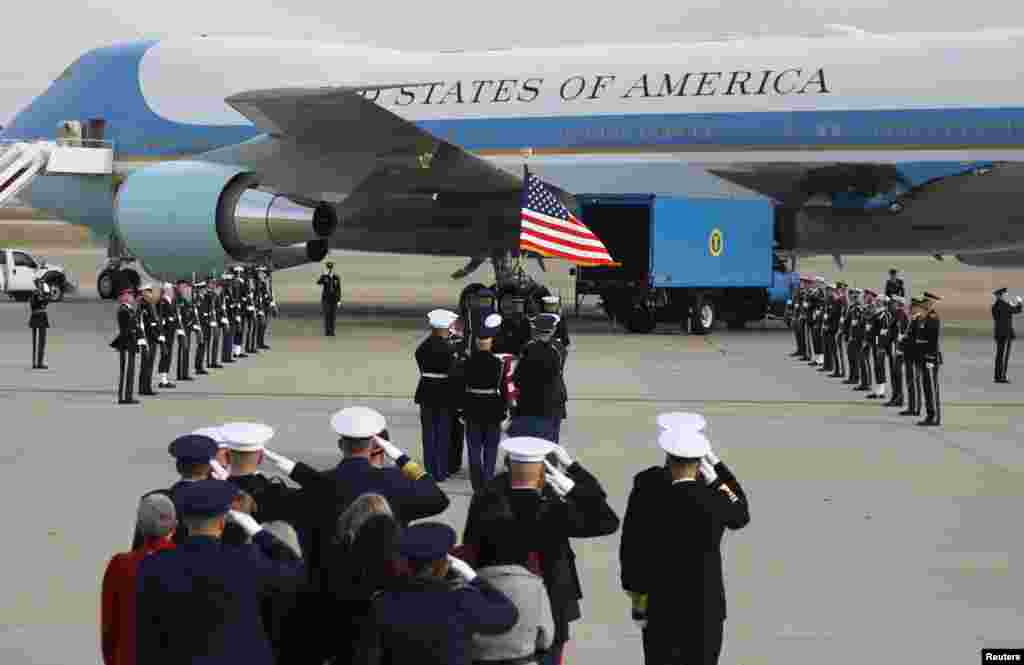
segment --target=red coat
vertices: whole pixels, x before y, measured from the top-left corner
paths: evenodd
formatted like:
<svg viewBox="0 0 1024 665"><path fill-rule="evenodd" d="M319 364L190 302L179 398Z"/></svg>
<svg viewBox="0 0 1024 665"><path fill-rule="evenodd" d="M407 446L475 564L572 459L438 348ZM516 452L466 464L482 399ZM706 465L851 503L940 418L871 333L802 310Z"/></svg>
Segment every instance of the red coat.
<svg viewBox="0 0 1024 665"><path fill-rule="evenodd" d="M102 587L101 616L101 645L104 665L135 665L136 647L136 575L139 562L146 556L157 551L175 548L173 543L160 540L147 540L139 549L114 555L109 563L104 576Z"/></svg>

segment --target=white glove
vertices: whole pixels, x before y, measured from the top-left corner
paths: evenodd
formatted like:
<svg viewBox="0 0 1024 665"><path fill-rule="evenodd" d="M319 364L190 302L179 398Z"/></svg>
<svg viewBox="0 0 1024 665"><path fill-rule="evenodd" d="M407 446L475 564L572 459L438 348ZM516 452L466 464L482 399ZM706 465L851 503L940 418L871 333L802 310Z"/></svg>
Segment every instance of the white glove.
<svg viewBox="0 0 1024 665"><path fill-rule="evenodd" d="M241 318L240 316L236 316L236 319L235 319L237 323L240 323L242 319Z"/></svg>
<svg viewBox="0 0 1024 665"><path fill-rule="evenodd" d="M451 570L461 577L467 582L473 581L477 575L471 566L464 561L451 555L447 555L448 562Z"/></svg>
<svg viewBox="0 0 1024 665"><path fill-rule="evenodd" d="M199 331L201 332L201 328L200 325L196 324L194 324L193 327L194 330Z"/></svg>
<svg viewBox="0 0 1024 665"><path fill-rule="evenodd" d="M210 326L210 328L216 328L218 327L218 323L215 321L211 321Z"/></svg>
<svg viewBox="0 0 1024 665"><path fill-rule="evenodd" d="M183 336L185 335L185 331L182 329L178 329L176 332L177 336Z"/></svg>
<svg viewBox="0 0 1024 665"><path fill-rule="evenodd" d="M709 448L709 452L704 459L713 467L720 463L721 459L717 456L713 450Z"/></svg>
<svg viewBox="0 0 1024 665"><path fill-rule="evenodd" d="M226 480L230 477L230 473L215 459L210 459L211 475L215 480Z"/></svg>
<svg viewBox="0 0 1024 665"><path fill-rule="evenodd" d="M160 335L158 338L158 342L160 343L164 343L166 342L166 338L164 335Z"/></svg>
<svg viewBox="0 0 1024 665"><path fill-rule="evenodd" d="M572 465L573 461L571 457L565 449L565 448L555 443L552 450L558 460L564 467L568 467Z"/></svg>
<svg viewBox="0 0 1024 665"><path fill-rule="evenodd" d="M254 306L251 306L251 305L247 307L247 311L254 311Z"/></svg>
<svg viewBox="0 0 1024 665"><path fill-rule="evenodd" d="M295 462L287 458L268 449L264 449L264 456L279 469L287 475L291 474L296 464Z"/></svg>
<svg viewBox="0 0 1024 665"><path fill-rule="evenodd" d="M250 538L263 529L252 516L235 510L228 511L228 518L242 528Z"/></svg>
<svg viewBox="0 0 1024 665"><path fill-rule="evenodd" d="M372 440L381 448L382 448L387 456L394 461L399 459L404 454L399 448L388 441L375 435Z"/></svg>
<svg viewBox="0 0 1024 665"><path fill-rule="evenodd" d="M700 465L700 469L701 473L704 478L707 485L710 486L717 480L717 474L713 467L708 462L706 458L701 460Z"/></svg>
<svg viewBox="0 0 1024 665"><path fill-rule="evenodd" d="M1017 304L1021 304L1024 303L1024 298L1023 298L1020 296L1016 296L1015 300Z"/></svg>
<svg viewBox="0 0 1024 665"><path fill-rule="evenodd" d="M221 323L224 325L228 325L229 322L226 316L221 318Z"/></svg>
<svg viewBox="0 0 1024 665"><path fill-rule="evenodd" d="M561 497L565 496L573 489L575 482L566 475L553 466L545 459L544 463L547 470L545 474L546 480Z"/></svg>

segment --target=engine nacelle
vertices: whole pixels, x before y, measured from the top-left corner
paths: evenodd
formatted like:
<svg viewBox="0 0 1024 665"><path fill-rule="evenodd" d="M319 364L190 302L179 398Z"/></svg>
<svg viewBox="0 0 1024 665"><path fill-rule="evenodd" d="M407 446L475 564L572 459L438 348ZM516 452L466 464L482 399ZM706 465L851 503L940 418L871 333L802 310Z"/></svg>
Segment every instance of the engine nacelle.
<svg viewBox="0 0 1024 665"><path fill-rule="evenodd" d="M1007 268L1011 269L1024 267L1024 251L1018 250L1011 250L981 254L957 254L956 257L960 262L965 264L978 267L999 268Z"/></svg>
<svg viewBox="0 0 1024 665"><path fill-rule="evenodd" d="M114 209L117 232L129 252L142 260L148 272L158 278L169 279L222 271L227 264L235 262L267 262L278 267L291 267L318 260L326 253L326 237L333 233L338 223L336 212L331 205L305 206L286 197L256 189L259 177L241 167L202 162L178 161L141 168L129 174L118 191Z"/></svg>

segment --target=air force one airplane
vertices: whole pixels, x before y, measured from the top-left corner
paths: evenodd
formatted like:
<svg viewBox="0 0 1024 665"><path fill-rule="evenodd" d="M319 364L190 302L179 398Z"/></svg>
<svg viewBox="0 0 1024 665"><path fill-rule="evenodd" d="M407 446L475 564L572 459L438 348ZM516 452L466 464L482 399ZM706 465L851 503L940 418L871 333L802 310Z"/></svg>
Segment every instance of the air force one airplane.
<svg viewBox="0 0 1024 665"><path fill-rule="evenodd" d="M776 201L776 245L793 255L879 253L953 254L972 265L1024 266L1024 29L955 34L874 34L836 25L816 36L737 38L686 44L586 46L478 51L405 52L361 46L214 36L104 47L83 55L10 123L0 137L15 144L0 159L0 199L16 191L32 205L88 227L141 259L154 276L205 274L234 261L264 260L279 268L320 260L330 248L469 257L473 266L517 249L523 163L573 203L574 195L619 194L764 196ZM84 141L54 138L71 121L89 121Z"/></svg>

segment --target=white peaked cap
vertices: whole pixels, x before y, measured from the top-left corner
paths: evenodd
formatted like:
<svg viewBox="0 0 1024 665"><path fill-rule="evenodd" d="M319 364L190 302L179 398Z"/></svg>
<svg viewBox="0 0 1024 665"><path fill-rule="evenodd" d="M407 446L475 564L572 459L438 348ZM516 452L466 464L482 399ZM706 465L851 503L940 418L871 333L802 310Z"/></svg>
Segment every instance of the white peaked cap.
<svg viewBox="0 0 1024 665"><path fill-rule="evenodd" d="M173 285L169 282L164 282L162 288L165 289L174 289Z"/></svg>
<svg viewBox="0 0 1024 665"><path fill-rule="evenodd" d="M430 311L427 316L430 326L435 329L447 329L458 318L458 314L445 309L439 309Z"/></svg>
<svg viewBox="0 0 1024 665"><path fill-rule="evenodd" d="M547 440L535 437L511 437L504 440L501 444L501 448L505 451L512 462L527 463L538 463L543 461L546 455L553 450L554 444Z"/></svg>
<svg viewBox="0 0 1024 665"><path fill-rule="evenodd" d="M231 450L243 452L254 452L263 450L265 445L273 436L275 432L272 427L258 423L226 423L219 428L227 448Z"/></svg>
<svg viewBox="0 0 1024 665"><path fill-rule="evenodd" d="M219 448L228 448L228 442L223 433L220 426L213 426L198 429L192 432L192 434L204 436L212 439L217 443Z"/></svg>
<svg viewBox="0 0 1024 665"><path fill-rule="evenodd" d="M682 458L702 458L710 452L710 445L708 439L698 431L693 429L668 429L660 433L658 440L658 446L671 455Z"/></svg>
<svg viewBox="0 0 1024 665"><path fill-rule="evenodd" d="M368 438L378 434L387 427L386 420L382 414L367 407L357 406L343 409L335 413L331 419L331 426L337 434L350 438Z"/></svg>
<svg viewBox="0 0 1024 665"><path fill-rule="evenodd" d="M146 282L141 285L141 290L153 290L157 288L159 288L158 285L152 282Z"/></svg>
<svg viewBox="0 0 1024 665"><path fill-rule="evenodd" d="M657 424L659 428L667 430L672 429L689 429L697 431L703 431L706 426L706 420L701 414L685 412L671 412L657 415Z"/></svg>
<svg viewBox="0 0 1024 665"><path fill-rule="evenodd" d="M503 320L500 314L494 313L489 315L485 318L483 323L484 327L489 328L497 328L501 325Z"/></svg>
<svg viewBox="0 0 1024 665"><path fill-rule="evenodd" d="M557 296L551 295L541 297L541 301L545 303L558 303L559 299Z"/></svg>

